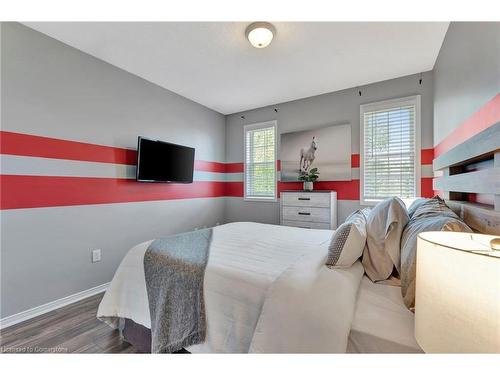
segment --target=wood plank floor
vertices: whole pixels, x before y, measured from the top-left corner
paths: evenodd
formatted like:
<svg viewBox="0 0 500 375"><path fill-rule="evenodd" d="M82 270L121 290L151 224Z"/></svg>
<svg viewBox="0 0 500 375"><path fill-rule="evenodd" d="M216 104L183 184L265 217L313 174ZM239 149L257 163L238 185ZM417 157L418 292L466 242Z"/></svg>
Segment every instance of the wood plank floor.
<svg viewBox="0 0 500 375"><path fill-rule="evenodd" d="M114 330L110 327L96 318L96 314L99 303L103 297L103 293L94 296L7 328L0 331L0 352L7 353L124 353L135 353L136 351L133 346L121 340L118 330Z"/></svg>

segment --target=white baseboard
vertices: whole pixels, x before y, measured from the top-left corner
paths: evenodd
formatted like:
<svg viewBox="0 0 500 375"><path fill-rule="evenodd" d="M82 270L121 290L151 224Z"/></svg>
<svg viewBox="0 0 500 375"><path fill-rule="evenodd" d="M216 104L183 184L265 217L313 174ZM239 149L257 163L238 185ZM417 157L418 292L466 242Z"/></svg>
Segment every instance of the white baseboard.
<svg viewBox="0 0 500 375"><path fill-rule="evenodd" d="M15 324L17 324L27 320L46 313L65 306L100 293L106 290L110 283L107 283L100 285L54 301L29 309L4 318L0 319L0 329L6 328Z"/></svg>

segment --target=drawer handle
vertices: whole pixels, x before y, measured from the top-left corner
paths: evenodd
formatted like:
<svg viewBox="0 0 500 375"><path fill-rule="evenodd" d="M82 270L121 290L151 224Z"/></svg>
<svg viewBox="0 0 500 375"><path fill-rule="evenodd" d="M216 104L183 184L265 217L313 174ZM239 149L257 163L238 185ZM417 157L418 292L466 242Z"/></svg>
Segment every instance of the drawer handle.
<svg viewBox="0 0 500 375"><path fill-rule="evenodd" d="M307 201L308 201L312 198L309 198L299 197L298 200Z"/></svg>
<svg viewBox="0 0 500 375"><path fill-rule="evenodd" d="M307 212L298 212L299 215L311 215L311 213Z"/></svg>

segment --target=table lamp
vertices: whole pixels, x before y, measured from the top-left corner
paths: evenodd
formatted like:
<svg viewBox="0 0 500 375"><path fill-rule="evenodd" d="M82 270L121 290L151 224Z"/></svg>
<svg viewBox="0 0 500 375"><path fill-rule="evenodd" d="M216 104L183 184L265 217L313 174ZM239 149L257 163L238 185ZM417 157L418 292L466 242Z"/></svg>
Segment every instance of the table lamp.
<svg viewBox="0 0 500 375"><path fill-rule="evenodd" d="M418 235L417 246L415 320L415 330L416 340L425 352L434 353L500 353L500 251L496 250L498 243L498 237L488 235L443 231L441 232L425 232Z"/></svg>

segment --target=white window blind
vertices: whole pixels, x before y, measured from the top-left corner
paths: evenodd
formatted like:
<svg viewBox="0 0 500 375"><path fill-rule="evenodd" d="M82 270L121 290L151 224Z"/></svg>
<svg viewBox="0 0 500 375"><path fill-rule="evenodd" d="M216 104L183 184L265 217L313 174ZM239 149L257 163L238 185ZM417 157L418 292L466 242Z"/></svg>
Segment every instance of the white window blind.
<svg viewBox="0 0 500 375"><path fill-rule="evenodd" d="M244 132L245 141L245 166L244 170L245 192L245 199L272 200L276 199L276 122L268 122L259 124L247 125Z"/></svg>
<svg viewBox="0 0 500 375"><path fill-rule="evenodd" d="M363 128L361 141L362 145L362 154L361 193L362 203L366 204L375 203L386 198L394 196L402 198L413 198L418 196L420 192L419 184L419 158L420 148L418 132L419 126L420 96L370 104L361 106L361 121Z"/></svg>

